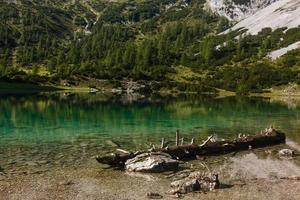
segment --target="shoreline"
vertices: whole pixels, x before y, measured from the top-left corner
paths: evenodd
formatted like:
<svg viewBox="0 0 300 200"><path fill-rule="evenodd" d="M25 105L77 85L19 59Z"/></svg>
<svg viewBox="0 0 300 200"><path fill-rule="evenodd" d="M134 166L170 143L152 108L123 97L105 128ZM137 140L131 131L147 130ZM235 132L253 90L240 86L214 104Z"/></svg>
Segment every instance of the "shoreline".
<svg viewBox="0 0 300 200"><path fill-rule="evenodd" d="M163 89L155 92L151 91L145 94L133 91L129 91L119 88L114 88L110 85L107 85L108 80L101 80L101 81L105 87L100 88L98 87L89 87L85 85L75 86L68 86L48 84L36 84L28 83L10 82L6 82L0 81L0 95L21 95L40 94L63 93L79 93L86 94L90 93L107 95L112 97L121 95L126 99L127 95L130 102L144 99L152 96L169 97L178 98L181 96L189 95L204 96L210 96L215 99L218 99L234 97L259 98L263 98L268 99L272 102L276 102L281 103L294 108L300 105L300 92L296 91L287 93L283 87L269 90L261 93L249 93L249 95L244 96L240 96L234 92L221 89L215 88L216 93L208 92L200 92L202 93L185 91L167 90Z"/></svg>
<svg viewBox="0 0 300 200"><path fill-rule="evenodd" d="M149 192L156 192L162 195L164 200L174 199L174 196L166 194L170 187L171 182L184 171L189 171L200 170L207 173L207 169L200 163L205 162L211 171L220 174L221 188L208 192L197 192L185 194L182 198L189 200L202 198L209 199L230 199L234 200L243 199L287 199L295 200L300 198L300 193L298 189L300 186L300 181L291 177L300 175L300 170L299 165L295 165L293 160L279 160L273 152L285 146L283 145L273 147L242 152L235 155L229 154L222 156L216 156L208 157L203 161L191 161L181 164L182 170L171 173L148 174L138 173L130 173L123 171L107 169L100 165L92 158L84 166L62 167L53 168L49 171L24 174L9 175L5 177L0 175L0 200L20 199L25 200L50 199L90 200L94 199L105 200L123 200L127 199L134 200L144 200L148 199L146 195ZM272 155L268 155L271 150ZM299 159L294 160L299 162Z"/></svg>

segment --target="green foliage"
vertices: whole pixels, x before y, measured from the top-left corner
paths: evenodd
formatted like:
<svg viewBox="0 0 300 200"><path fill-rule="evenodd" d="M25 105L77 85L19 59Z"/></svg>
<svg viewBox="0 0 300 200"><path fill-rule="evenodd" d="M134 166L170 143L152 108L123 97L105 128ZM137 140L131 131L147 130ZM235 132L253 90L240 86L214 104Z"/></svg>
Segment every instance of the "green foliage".
<svg viewBox="0 0 300 200"><path fill-rule="evenodd" d="M197 91L215 87L236 91L240 94L246 94L251 91L258 91L270 86L296 81L299 77L299 51L293 51L275 62L265 59L270 51L287 46L300 40L300 27L290 29L282 28L275 30L266 27L256 35L245 34L241 31L236 31L225 34L217 34L229 28L230 24L225 18L217 16L203 8L206 0L190 0L186 1L168 0L119 1L115 2L99 1L73 1L69 0L45 2L24 0L22 5L17 5L1 2L0 5L0 76L9 77L15 69L22 68L33 69L33 75L38 76L39 66L45 66L52 75L48 79L65 78L78 75L108 79L119 79L128 78L150 80L169 81L167 75L173 72L174 67L182 65L198 72L200 78L196 80L189 80L184 84L177 83L180 90ZM248 0L234 0L238 4L250 3Z"/></svg>

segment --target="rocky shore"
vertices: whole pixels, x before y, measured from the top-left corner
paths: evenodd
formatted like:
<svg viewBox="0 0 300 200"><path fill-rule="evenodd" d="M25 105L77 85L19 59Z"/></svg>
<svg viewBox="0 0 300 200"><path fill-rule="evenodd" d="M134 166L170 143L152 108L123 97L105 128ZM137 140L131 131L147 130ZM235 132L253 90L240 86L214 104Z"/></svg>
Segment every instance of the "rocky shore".
<svg viewBox="0 0 300 200"><path fill-rule="evenodd" d="M125 200L138 200L149 199L148 193L157 193L164 199L173 199L177 197L169 193L170 189L170 184L175 181L184 179L192 173L199 171L204 173L208 173L208 168L214 174L219 174L220 184L219 189L208 192L202 191L185 194L179 197L189 200L202 198L212 199L299 199L300 175L300 160L297 156L293 159L288 159L280 158L278 154L279 150L286 148L286 144L262 149L252 150L248 152L233 153L223 156L211 157L207 157L202 161L197 160L179 163L180 169L179 171L154 174L148 174L132 172L127 172L99 167L98 163L92 159L87 160L80 165L73 165L54 166L45 171L36 171L48 164L39 163L35 164L31 163L24 163L22 170L29 173L21 173L20 167L13 167L16 173L3 167L0 176L0 200L13 200L62 199L85 199L89 200L96 199L114 200L118 199Z"/></svg>

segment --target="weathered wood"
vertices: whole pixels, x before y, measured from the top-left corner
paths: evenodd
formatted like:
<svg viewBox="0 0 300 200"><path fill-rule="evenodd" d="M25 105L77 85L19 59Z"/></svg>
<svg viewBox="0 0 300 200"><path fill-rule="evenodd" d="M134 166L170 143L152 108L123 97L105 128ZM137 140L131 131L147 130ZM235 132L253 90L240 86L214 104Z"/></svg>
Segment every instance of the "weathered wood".
<svg viewBox="0 0 300 200"><path fill-rule="evenodd" d="M165 138L162 138L161 144L161 148L164 148L165 144Z"/></svg>
<svg viewBox="0 0 300 200"><path fill-rule="evenodd" d="M177 130L176 133L176 146L180 145L179 144L179 130Z"/></svg>
<svg viewBox="0 0 300 200"><path fill-rule="evenodd" d="M161 152L166 153L177 159L192 159L198 156L211 155L218 155L237 151L248 150L250 145L252 149L256 148L269 146L284 143L286 138L284 133L275 130L270 128L261 133L255 135L238 138L232 140L212 141L210 136L202 145L193 144L189 144L180 146L174 146L163 148L151 149L151 152ZM124 163L129 159L133 158L140 154L149 152L149 150L132 153L113 154L106 156L96 158L98 162L112 166L124 167Z"/></svg>
<svg viewBox="0 0 300 200"><path fill-rule="evenodd" d="M205 141L200 145L199 146L201 147L206 145L206 143L207 143L215 136L209 136L207 140Z"/></svg>
<svg viewBox="0 0 300 200"><path fill-rule="evenodd" d="M116 148L116 151L122 153L127 154L131 153L129 151L118 148L117 150Z"/></svg>
<svg viewBox="0 0 300 200"><path fill-rule="evenodd" d="M195 139L193 138L192 137L191 144L194 144L195 143Z"/></svg>

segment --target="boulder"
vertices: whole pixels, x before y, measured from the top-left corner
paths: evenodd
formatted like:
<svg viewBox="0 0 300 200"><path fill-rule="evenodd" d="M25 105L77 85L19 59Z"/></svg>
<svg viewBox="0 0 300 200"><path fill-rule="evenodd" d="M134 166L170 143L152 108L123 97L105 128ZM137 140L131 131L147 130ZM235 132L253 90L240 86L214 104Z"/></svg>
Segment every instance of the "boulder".
<svg viewBox="0 0 300 200"><path fill-rule="evenodd" d="M210 191L219 187L220 184L218 179L218 175L209 175L207 176L199 172L193 172L186 178L172 182L171 184L171 188L172 188L169 192L169 194L183 194L190 193L196 191Z"/></svg>
<svg viewBox="0 0 300 200"><path fill-rule="evenodd" d="M172 159L172 158L169 154L158 152L153 152L151 153L145 153L138 155L135 157L126 161L125 166L126 166L126 170L133 172L148 172L155 173L169 171L173 171L177 169L178 167L179 162L176 160Z"/></svg>
<svg viewBox="0 0 300 200"><path fill-rule="evenodd" d="M197 179L193 179L185 178L187 179L179 180L175 181L171 183L171 188L173 189L169 192L172 194L178 193L183 194L189 193L191 192L200 190L200 185L198 180Z"/></svg>
<svg viewBox="0 0 300 200"><path fill-rule="evenodd" d="M295 155L295 151L290 149L283 149L279 151L279 156L282 157L288 157L289 158L294 156Z"/></svg>

